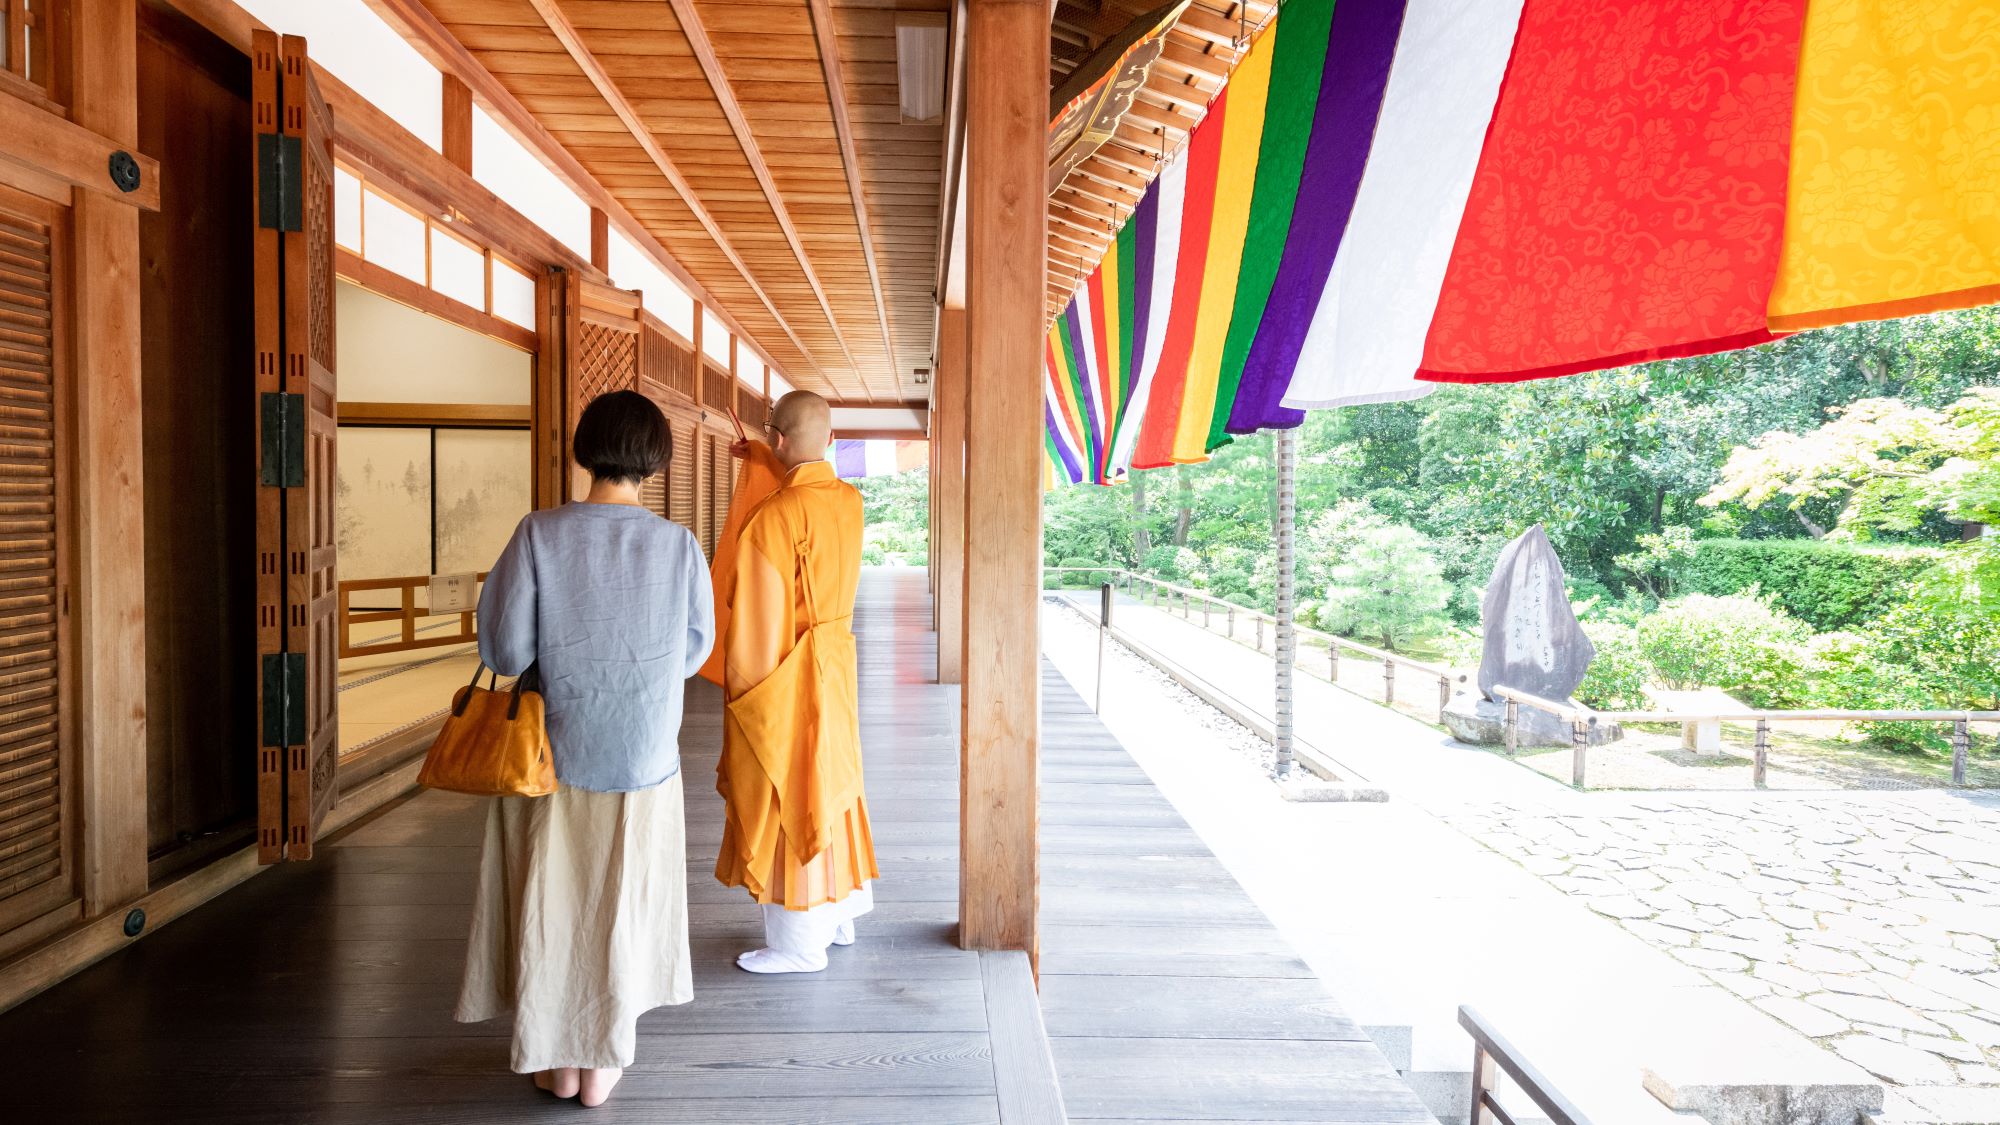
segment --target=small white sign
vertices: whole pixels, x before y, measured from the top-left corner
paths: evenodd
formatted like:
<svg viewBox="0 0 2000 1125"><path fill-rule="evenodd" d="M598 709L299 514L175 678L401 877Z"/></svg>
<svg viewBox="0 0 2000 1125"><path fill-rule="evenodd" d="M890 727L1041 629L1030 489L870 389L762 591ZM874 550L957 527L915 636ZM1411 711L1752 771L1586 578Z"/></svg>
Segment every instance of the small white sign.
<svg viewBox="0 0 2000 1125"><path fill-rule="evenodd" d="M429 613L436 614L471 612L477 607L477 579L474 573L452 575L434 575L430 577L428 597Z"/></svg>

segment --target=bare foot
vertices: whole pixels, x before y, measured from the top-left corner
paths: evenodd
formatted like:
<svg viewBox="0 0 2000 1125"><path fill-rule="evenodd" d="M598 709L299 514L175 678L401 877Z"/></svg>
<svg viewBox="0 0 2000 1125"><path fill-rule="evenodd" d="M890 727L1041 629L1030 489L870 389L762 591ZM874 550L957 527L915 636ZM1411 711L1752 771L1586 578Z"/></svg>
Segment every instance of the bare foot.
<svg viewBox="0 0 2000 1125"><path fill-rule="evenodd" d="M581 1073L581 1104L587 1107L601 1106L608 1098L622 1076L622 1068L607 1068L605 1069L584 1069Z"/></svg>
<svg viewBox="0 0 2000 1125"><path fill-rule="evenodd" d="M568 1098L578 1096L580 1082L578 1068L570 1067L537 1072L535 1076L536 1086L560 1098Z"/></svg>

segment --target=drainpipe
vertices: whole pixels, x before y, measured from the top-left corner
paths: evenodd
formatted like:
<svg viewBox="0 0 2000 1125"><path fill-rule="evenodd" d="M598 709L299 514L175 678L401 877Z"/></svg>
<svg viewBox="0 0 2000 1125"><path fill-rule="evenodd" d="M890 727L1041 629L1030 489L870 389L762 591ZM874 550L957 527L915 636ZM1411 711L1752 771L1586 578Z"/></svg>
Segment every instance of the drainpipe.
<svg viewBox="0 0 2000 1125"><path fill-rule="evenodd" d="M1277 509L1274 528L1277 554L1275 645L1274 776L1280 783L1290 779L1294 762L1293 735L1293 684L1297 638L1294 625L1295 515L1296 508L1294 486L1296 447L1296 431L1287 429L1274 433L1274 449L1277 466Z"/></svg>

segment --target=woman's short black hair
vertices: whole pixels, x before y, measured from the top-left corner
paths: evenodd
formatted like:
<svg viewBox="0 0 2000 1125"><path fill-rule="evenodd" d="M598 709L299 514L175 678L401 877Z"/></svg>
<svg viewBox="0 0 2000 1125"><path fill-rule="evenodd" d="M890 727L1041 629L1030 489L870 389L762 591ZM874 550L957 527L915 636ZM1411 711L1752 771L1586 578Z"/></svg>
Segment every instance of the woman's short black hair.
<svg viewBox="0 0 2000 1125"><path fill-rule="evenodd" d="M637 483L660 472L672 456L672 440L668 423L659 409L648 397L628 389L599 395L588 404L579 418L572 442L573 459L596 479Z"/></svg>

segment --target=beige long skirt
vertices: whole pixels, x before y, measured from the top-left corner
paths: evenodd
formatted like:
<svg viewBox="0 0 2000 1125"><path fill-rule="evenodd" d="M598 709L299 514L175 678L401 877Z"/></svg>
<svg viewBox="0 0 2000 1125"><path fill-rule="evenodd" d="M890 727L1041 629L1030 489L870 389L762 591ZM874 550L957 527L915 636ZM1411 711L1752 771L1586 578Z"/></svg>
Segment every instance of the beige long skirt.
<svg viewBox="0 0 2000 1125"><path fill-rule="evenodd" d="M694 998L688 941L684 808L681 778L677 775L659 786L636 792L603 793L564 787L543 798L496 798L488 811L465 973L455 1019L474 1023L512 1012L514 1019L511 1067L520 1074L561 1067L616 1068L633 1062L638 1016L653 1008L687 1003Z"/></svg>

